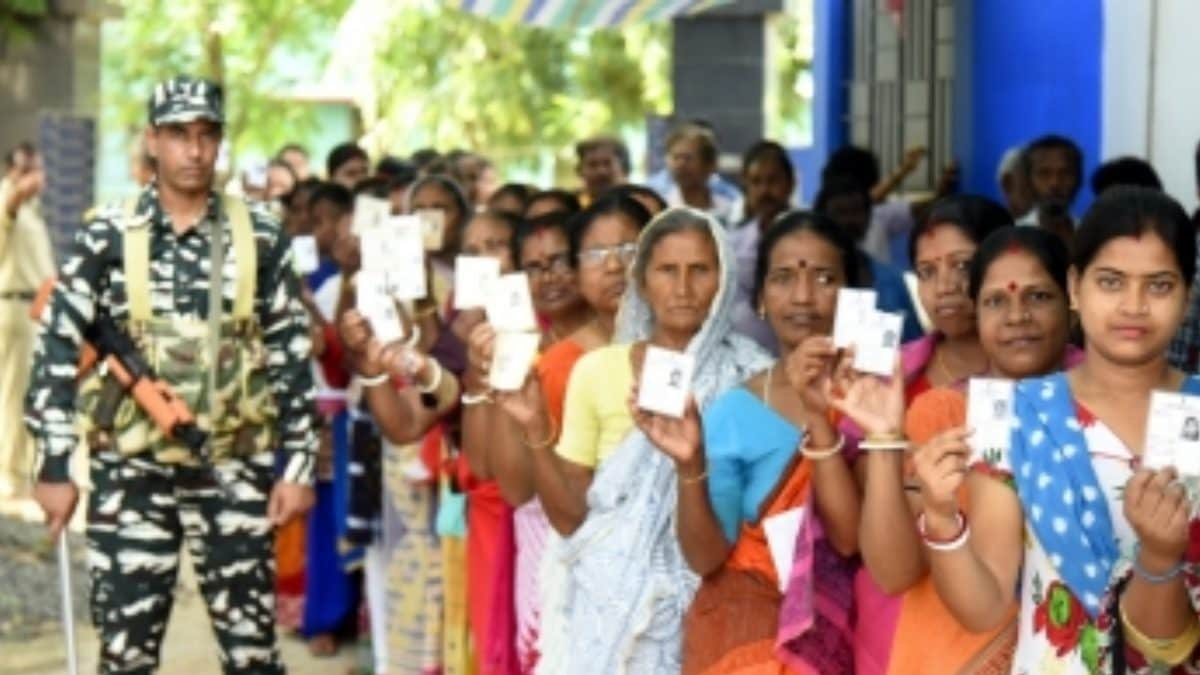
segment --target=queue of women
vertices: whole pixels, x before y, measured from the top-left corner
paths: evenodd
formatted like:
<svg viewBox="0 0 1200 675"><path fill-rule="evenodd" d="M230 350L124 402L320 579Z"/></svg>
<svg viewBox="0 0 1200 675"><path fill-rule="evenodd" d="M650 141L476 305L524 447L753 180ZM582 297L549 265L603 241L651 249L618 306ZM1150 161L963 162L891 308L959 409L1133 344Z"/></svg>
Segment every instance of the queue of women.
<svg viewBox="0 0 1200 675"><path fill-rule="evenodd" d="M1174 471L1142 468L1151 391L1200 392L1200 380L1169 367L1165 352L1183 318L1196 265L1195 230L1180 205L1159 191L1133 187L1108 190L1085 213L1070 244L1038 227L1017 227L1003 206L966 194L939 199L912 231L909 246L919 302L932 323L929 334L903 345L889 378L854 371L852 349L836 349L830 337L839 290L864 285L862 265L853 238L819 212L785 211L764 224L751 271L741 270L727 230L705 211L665 205L646 192L619 186L578 213L472 213L450 180L432 176L410 187L407 207L446 210L447 248L429 258L432 298L416 306L406 327L413 339L382 345L353 308L342 313L339 328L368 414L384 439L384 508L397 535L386 568L387 672L602 674L1195 672L1200 666L1200 585L1193 485ZM453 258L460 252L498 257L503 271L525 271L543 330L542 350L523 387L494 392L487 378L498 336L480 311L451 309ZM649 412L635 404L648 346L690 353L696 359L686 411L680 419ZM975 452L966 418L965 386L975 376L1016 380L1011 437L1006 445ZM743 302L770 329L779 352L774 357L736 329L735 308ZM791 517L790 539L781 547L776 523Z"/></svg>

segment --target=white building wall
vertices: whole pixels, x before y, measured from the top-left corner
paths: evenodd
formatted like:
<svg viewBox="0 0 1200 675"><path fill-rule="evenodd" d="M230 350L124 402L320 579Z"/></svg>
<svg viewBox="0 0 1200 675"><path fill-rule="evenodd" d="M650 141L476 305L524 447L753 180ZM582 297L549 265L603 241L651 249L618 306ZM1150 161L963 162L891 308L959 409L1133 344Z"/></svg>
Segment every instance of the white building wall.
<svg viewBox="0 0 1200 675"><path fill-rule="evenodd" d="M1198 206L1194 158L1196 146L1200 139L1200 38L1200 3L1193 0L1104 0L1105 18L1103 77L1102 147L1104 159L1125 155L1144 156L1155 166L1167 191L1182 202L1189 212Z"/></svg>
<svg viewBox="0 0 1200 675"><path fill-rule="evenodd" d="M1165 189L1183 202L1190 212L1197 207L1197 178L1195 174L1195 151L1200 138L1200 3L1193 0L1157 0L1157 30L1154 55L1155 60L1153 106L1150 112L1150 146L1152 161L1162 177Z"/></svg>

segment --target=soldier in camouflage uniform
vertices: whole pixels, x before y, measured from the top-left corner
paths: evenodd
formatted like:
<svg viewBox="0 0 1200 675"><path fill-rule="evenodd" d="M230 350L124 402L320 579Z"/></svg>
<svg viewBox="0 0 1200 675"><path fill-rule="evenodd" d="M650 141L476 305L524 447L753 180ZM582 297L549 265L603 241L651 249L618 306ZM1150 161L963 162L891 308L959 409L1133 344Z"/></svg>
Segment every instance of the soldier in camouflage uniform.
<svg viewBox="0 0 1200 675"><path fill-rule="evenodd" d="M42 317L27 404L27 423L37 440L39 461L35 493L54 534L69 520L78 496L67 467L81 431L90 451L91 492L88 501L88 540L92 617L101 638L100 672L154 672L171 607L181 543L187 543L217 637L225 673L283 673L275 642L273 528L304 512L310 504L315 434L308 317L302 305L288 240L268 214L213 190L214 166L222 134L223 108L221 89L208 81L179 77L158 85L150 101L146 142L158 165L158 178L127 204L101 209L82 227ZM210 441L198 452L158 429L120 388L103 364L77 382L81 337L95 321L106 316L128 333L152 368L187 402ZM276 481L273 462L276 447L288 456L282 477ZM209 283L215 269L222 283Z"/></svg>

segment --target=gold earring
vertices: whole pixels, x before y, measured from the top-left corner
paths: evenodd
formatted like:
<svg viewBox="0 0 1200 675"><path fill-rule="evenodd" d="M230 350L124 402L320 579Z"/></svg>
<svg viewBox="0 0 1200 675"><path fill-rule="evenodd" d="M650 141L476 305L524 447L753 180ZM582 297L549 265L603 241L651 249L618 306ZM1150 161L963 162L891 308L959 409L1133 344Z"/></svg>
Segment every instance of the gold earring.
<svg viewBox="0 0 1200 675"><path fill-rule="evenodd" d="M758 309L758 315L760 319L765 320L766 318L765 308L761 303Z"/></svg>

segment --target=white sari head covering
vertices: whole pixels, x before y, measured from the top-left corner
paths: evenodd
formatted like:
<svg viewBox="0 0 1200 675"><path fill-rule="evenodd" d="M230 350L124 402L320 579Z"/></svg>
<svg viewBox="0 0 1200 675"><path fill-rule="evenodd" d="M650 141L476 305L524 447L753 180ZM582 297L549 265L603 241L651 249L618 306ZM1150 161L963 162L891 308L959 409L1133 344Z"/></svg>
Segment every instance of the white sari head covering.
<svg viewBox="0 0 1200 675"><path fill-rule="evenodd" d="M588 517L579 529L556 549L546 581L558 576L561 598L549 597L544 620L562 620L562 627L543 626L543 665L538 672L607 675L678 672L681 664L682 621L700 581L686 565L676 534L677 487L674 464L635 429L599 467L587 495ZM687 348L697 363L690 390L701 408L720 394L770 366L771 358L750 340L731 332L732 305L737 298L735 260L723 228L707 213L679 207L663 212L644 229L639 242L639 261L650 252L641 249L660 240L656 230L691 220L709 231L716 245L721 283L706 320ZM615 343L648 339L654 327L653 313L635 279L627 289L618 315Z"/></svg>

